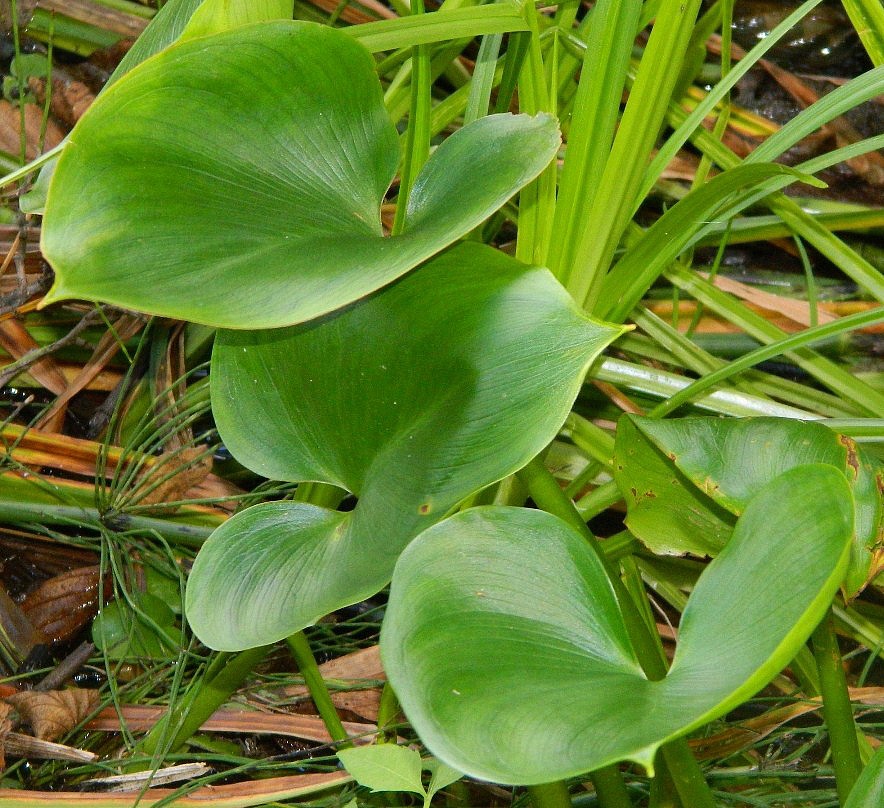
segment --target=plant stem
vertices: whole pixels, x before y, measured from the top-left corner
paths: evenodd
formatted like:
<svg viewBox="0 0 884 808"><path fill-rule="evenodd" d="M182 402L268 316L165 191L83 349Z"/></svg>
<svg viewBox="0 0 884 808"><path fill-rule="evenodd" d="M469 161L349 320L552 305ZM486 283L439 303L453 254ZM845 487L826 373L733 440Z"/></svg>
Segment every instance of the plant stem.
<svg viewBox="0 0 884 808"><path fill-rule="evenodd" d="M812 644L818 672L823 703L822 711L829 735L839 800L844 804L862 769L857 736L857 730L847 688L847 684L834 626L831 608L812 635Z"/></svg>
<svg viewBox="0 0 884 808"><path fill-rule="evenodd" d="M623 778L617 765L609 765L593 771L589 775L595 789L599 804L604 808L631 808L632 804Z"/></svg>
<svg viewBox="0 0 884 808"><path fill-rule="evenodd" d="M404 139L403 163L400 178L399 192L392 230L393 235L401 234L404 228L408 201L412 187L421 169L429 156L430 136L431 87L432 81L429 45L415 45L412 49L411 101L408 124ZM425 12L423 0L414 0L411 5L412 15L421 15Z"/></svg>
<svg viewBox="0 0 884 808"><path fill-rule="evenodd" d="M662 758L665 762L674 785L682 804L686 808L715 808L715 803L702 771L684 738L681 738L663 745L660 750Z"/></svg>
<svg viewBox="0 0 884 808"><path fill-rule="evenodd" d="M195 687L150 730L140 743L136 752L153 757L161 748L163 752L178 750L217 709L221 707L247 676L269 651L269 645L234 654L220 654L212 661L201 684ZM168 742L170 730L175 733Z"/></svg>
<svg viewBox="0 0 884 808"><path fill-rule="evenodd" d="M558 781L554 783L531 786L527 789L532 802L536 808L571 808L572 804L567 786L564 781Z"/></svg>
<svg viewBox="0 0 884 808"><path fill-rule="evenodd" d="M313 701L332 739L340 744L340 748L346 748L352 745L331 698L330 694L316 662L304 632L300 631L289 637L286 641L304 679Z"/></svg>

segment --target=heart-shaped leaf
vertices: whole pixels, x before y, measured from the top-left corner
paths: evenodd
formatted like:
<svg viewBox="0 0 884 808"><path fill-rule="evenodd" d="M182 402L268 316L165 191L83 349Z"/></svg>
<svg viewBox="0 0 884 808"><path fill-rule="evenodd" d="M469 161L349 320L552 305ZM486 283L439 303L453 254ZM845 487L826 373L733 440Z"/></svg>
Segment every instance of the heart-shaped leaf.
<svg viewBox="0 0 884 808"><path fill-rule="evenodd" d="M828 466L807 464L781 475L751 500L736 525L731 540L701 576L682 616L677 654L667 678L659 682L647 681L637 663L611 587L600 562L574 530L548 513L510 508L481 508L460 513L426 531L403 552L396 568L380 644L384 666L409 720L433 754L466 774L503 783L540 783L572 776L626 759L650 767L658 746L721 715L761 688L792 658L827 608L845 570L853 516L852 497L844 476Z"/></svg>
<svg viewBox="0 0 884 808"><path fill-rule="evenodd" d="M273 479L328 481L360 497L354 511L342 514L294 501L250 507L223 524L204 545L196 559L187 588L187 614L200 639L214 648L232 649L265 644L285 637L331 611L374 594L389 581L397 555L414 536L443 517L466 496L520 468L553 438L570 409L591 360L623 330L586 318L547 270L527 267L488 247L465 242L375 295L332 316L285 329L259 332L221 331L212 357L212 400L220 435L236 458L256 472Z"/></svg>
<svg viewBox="0 0 884 808"><path fill-rule="evenodd" d="M859 590L875 571L874 548L884 540L884 502L884 472L853 440L816 423L777 418L720 419L716 418L653 419L636 416L624 416L619 423L615 451L615 477L626 498L629 511L627 523L631 530L657 552L688 553L715 555L727 540L729 531L727 513L740 515L753 495L789 468L810 463L826 463L841 471L851 486L855 505L855 532L845 590L851 594Z"/></svg>
<svg viewBox="0 0 884 808"><path fill-rule="evenodd" d="M557 126L552 116L497 115L480 119L446 140L428 160L410 195L404 233L384 238L379 208L399 162L398 135L385 110L373 59L364 47L339 30L306 22L274 21L178 42L135 68L100 96L76 127L58 163L49 193L42 233L42 250L57 274L46 302L72 297L104 301L147 312L230 328L269 328L301 322L344 306L398 278L478 225L548 164L560 143Z"/></svg>

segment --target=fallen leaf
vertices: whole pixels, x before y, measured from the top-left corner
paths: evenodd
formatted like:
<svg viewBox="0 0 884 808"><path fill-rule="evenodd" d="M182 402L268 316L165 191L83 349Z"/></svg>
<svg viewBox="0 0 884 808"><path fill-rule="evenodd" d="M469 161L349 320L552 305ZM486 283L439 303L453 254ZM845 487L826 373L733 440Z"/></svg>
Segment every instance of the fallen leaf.
<svg viewBox="0 0 884 808"><path fill-rule="evenodd" d="M71 730L98 707L99 700L97 691L83 689L71 688L60 691L24 691L7 697L6 702L14 707L26 723L30 724L34 734L38 739L52 741Z"/></svg>
<svg viewBox="0 0 884 808"><path fill-rule="evenodd" d="M0 148L12 154L18 154L20 146L20 109L6 100L0 100ZM25 129L27 146L26 151L26 159L31 160L38 156L43 113L41 108L34 104L24 104ZM65 133L53 122L49 121L47 125L43 148L47 150L57 145L63 140Z"/></svg>
<svg viewBox="0 0 884 808"><path fill-rule="evenodd" d="M12 723L7 717L12 708L9 704L0 702L0 770L5 769L5 752L6 738L12 727Z"/></svg>
<svg viewBox="0 0 884 808"><path fill-rule="evenodd" d="M45 581L22 601L20 606L31 622L50 642L58 642L69 639L87 623L97 613L100 577L100 568L96 566L86 566L64 572Z"/></svg>
<svg viewBox="0 0 884 808"><path fill-rule="evenodd" d="M688 742L692 750L699 760L706 760L724 757L742 750L754 743L758 742L789 721L799 716L822 709L822 701L818 698L813 698L770 710L759 716L730 725L722 731L708 737L692 739ZM850 701L872 706L877 706L884 702L884 687L867 687L865 688L849 688Z"/></svg>

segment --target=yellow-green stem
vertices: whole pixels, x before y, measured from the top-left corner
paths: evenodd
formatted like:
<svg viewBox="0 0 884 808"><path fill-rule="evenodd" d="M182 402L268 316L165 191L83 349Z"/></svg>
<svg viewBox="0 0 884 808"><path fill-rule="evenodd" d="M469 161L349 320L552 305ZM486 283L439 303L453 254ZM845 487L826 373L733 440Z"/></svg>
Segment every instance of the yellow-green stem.
<svg viewBox="0 0 884 808"><path fill-rule="evenodd" d="M338 743L340 748L345 748L352 745L331 698L329 691L321 674L306 637L302 631L289 637L286 641L293 656L319 714L323 721L332 739Z"/></svg>
<svg viewBox="0 0 884 808"><path fill-rule="evenodd" d="M562 780L554 783L537 785L528 787L528 791L532 802L535 808L571 808L571 801L567 786Z"/></svg>
<svg viewBox="0 0 884 808"><path fill-rule="evenodd" d="M843 805L862 770L857 734L842 661L834 628L831 608L812 635L812 644L819 677L823 703L822 712L829 735L839 799Z"/></svg>

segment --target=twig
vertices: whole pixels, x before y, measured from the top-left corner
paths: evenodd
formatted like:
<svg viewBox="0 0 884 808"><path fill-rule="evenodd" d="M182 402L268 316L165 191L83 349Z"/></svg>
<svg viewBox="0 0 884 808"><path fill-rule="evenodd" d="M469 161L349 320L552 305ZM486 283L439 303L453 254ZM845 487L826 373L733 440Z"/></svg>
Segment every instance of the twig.
<svg viewBox="0 0 884 808"><path fill-rule="evenodd" d="M80 321L64 336L51 343L28 352L18 360L8 365L0 374L0 387L6 386L12 379L25 371L42 358L58 350L76 339L85 329L94 324L99 317L97 311L90 311L84 315Z"/></svg>
<svg viewBox="0 0 884 808"><path fill-rule="evenodd" d="M34 296L46 292L52 284L52 274L48 272L39 276L35 281L21 285L18 289L0 298L0 316L14 312Z"/></svg>
<svg viewBox="0 0 884 808"><path fill-rule="evenodd" d="M58 689L85 664L95 651L95 646L90 642L84 642L79 645L67 656L58 663L56 667L39 682L34 689L38 691L49 691Z"/></svg>

